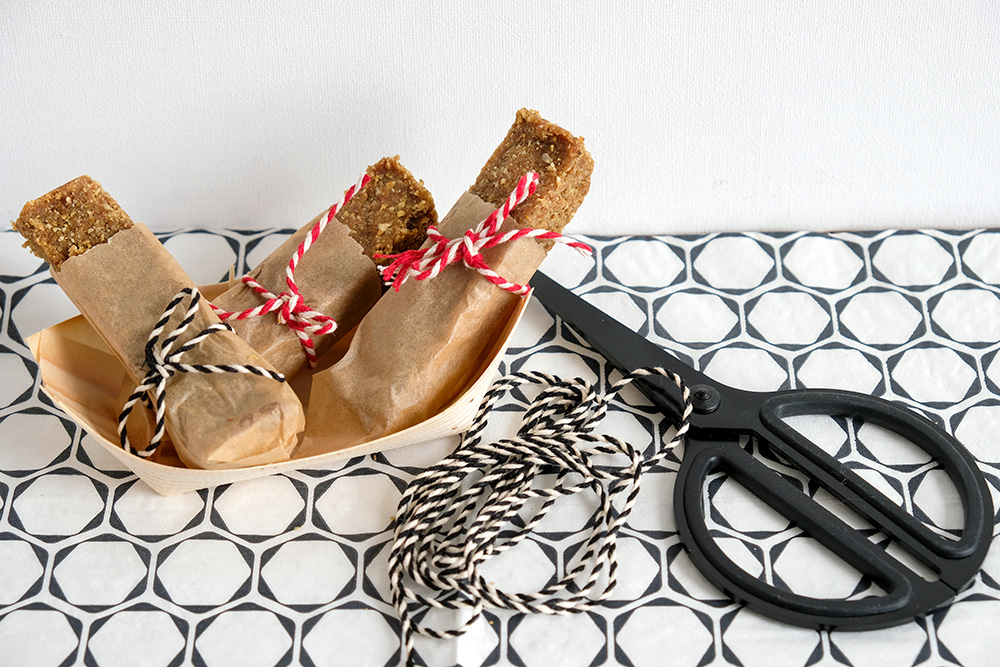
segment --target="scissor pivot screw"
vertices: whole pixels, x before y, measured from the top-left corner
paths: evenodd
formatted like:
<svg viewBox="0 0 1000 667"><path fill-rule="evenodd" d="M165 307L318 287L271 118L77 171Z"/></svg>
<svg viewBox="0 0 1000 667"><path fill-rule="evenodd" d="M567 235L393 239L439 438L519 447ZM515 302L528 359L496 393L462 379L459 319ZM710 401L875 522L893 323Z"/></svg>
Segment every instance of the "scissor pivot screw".
<svg viewBox="0 0 1000 667"><path fill-rule="evenodd" d="M691 403L694 411L701 414L706 414L714 411L720 406L721 398L717 390L712 387L705 385L697 385L691 388Z"/></svg>

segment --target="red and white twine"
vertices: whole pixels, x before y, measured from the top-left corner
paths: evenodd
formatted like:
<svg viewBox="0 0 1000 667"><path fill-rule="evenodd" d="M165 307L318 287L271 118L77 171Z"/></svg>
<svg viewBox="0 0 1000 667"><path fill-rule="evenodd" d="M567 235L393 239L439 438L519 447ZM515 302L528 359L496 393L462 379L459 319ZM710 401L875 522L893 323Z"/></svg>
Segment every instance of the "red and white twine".
<svg viewBox="0 0 1000 667"><path fill-rule="evenodd" d="M383 279L397 291L407 279L425 280L436 276L448 265L460 262L477 271L492 283L503 289L519 295L527 294L529 286L510 282L499 275L488 266L482 254L484 250L521 238L533 238L563 243L588 256L592 254L591 248L585 244L574 241L558 233L541 229L518 229L502 233L498 230L512 209L532 195L538 186L539 174L530 171L521 178L503 206L494 211L476 227L467 231L460 237L452 239L442 235L435 226L428 227L427 236L435 245L392 255L379 255L395 260L383 269Z"/></svg>
<svg viewBox="0 0 1000 667"><path fill-rule="evenodd" d="M310 367L314 367L317 361L313 338L336 331L337 324L334 319L308 307L295 281L295 271L301 259L343 206L362 188L371 180L366 172L359 181L345 192L343 198L322 215L303 240L286 267L286 283L289 290L276 294L268 290L249 275L243 276L241 281L266 300L262 305L239 312L225 312L213 304L212 308L222 320L233 318L240 320L276 312L278 322L288 326L300 340Z"/></svg>

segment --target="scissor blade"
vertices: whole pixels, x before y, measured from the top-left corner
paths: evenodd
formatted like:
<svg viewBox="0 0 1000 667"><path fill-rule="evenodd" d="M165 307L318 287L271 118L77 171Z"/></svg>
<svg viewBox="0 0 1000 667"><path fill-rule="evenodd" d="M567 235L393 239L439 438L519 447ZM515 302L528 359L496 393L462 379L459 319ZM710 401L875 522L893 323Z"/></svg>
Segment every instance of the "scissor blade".
<svg viewBox="0 0 1000 667"><path fill-rule="evenodd" d="M540 272L536 272L530 282L533 296L549 310L581 335L588 344L601 354L618 370L626 374L638 368L651 367L661 367L678 374L688 385L709 382L708 378L688 367L661 348L571 292ZM660 376L649 378L637 384L643 393L657 405L675 417L681 414L682 401L679 389L668 379Z"/></svg>

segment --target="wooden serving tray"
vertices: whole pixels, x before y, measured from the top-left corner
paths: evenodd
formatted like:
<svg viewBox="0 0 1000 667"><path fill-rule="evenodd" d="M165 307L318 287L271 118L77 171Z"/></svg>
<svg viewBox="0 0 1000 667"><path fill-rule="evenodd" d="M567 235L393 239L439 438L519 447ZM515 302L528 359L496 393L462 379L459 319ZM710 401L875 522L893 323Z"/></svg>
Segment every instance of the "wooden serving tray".
<svg viewBox="0 0 1000 667"><path fill-rule="evenodd" d="M135 387L124 368L82 316L77 316L36 333L28 338L27 343L39 366L43 391L82 428L155 491L166 496L303 468L321 469L341 460L454 435L468 429L488 388L529 299L525 297L517 300L504 326L483 349L479 371L453 402L431 418L399 432L340 450L276 463L235 469L211 470L189 469L182 464L168 441L164 442L152 458L144 459L124 451L118 444L117 417L127 396ZM309 394L311 374L306 371L290 384L305 404ZM335 362L347 349L349 335L324 357L318 370ZM227 285L202 286L203 295L210 299Z"/></svg>

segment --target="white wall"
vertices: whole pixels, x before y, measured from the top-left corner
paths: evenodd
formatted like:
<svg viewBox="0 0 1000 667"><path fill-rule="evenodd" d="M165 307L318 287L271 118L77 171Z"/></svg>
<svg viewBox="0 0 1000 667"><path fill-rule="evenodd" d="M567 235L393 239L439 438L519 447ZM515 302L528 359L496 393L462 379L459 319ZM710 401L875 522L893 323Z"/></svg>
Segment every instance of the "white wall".
<svg viewBox="0 0 1000 667"><path fill-rule="evenodd" d="M889 4L862 0L611 2L588 0L480 2L412 1L399 7L363 2L141 2L137 0L0 2L0 218L14 219L24 202L84 172L98 178L132 216L154 228L300 226L333 201L373 160L395 152L430 188L444 211L471 182L521 106L529 106L586 138L597 163L591 193L571 229L591 233L939 226L965 228L1000 225L1000 11L996 2L925 0Z"/></svg>

